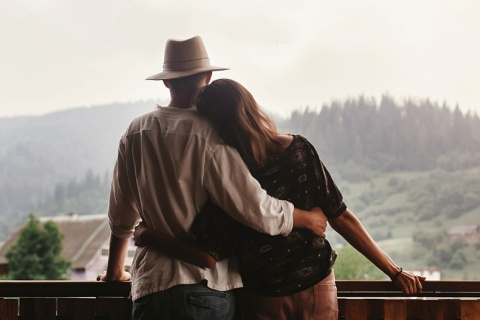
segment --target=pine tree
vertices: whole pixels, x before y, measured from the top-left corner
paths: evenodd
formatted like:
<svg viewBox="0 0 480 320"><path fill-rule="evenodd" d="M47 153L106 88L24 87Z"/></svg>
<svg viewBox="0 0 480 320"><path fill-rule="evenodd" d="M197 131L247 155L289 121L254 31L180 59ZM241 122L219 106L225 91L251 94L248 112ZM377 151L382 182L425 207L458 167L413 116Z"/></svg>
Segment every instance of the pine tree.
<svg viewBox="0 0 480 320"><path fill-rule="evenodd" d="M8 273L7 278L15 280L63 280L68 278L68 273L71 263L61 257L62 241L63 236L56 225L51 221L47 222L42 226L37 218L32 214L30 214L28 223L21 229L17 242L6 252L6 257L8 261Z"/></svg>

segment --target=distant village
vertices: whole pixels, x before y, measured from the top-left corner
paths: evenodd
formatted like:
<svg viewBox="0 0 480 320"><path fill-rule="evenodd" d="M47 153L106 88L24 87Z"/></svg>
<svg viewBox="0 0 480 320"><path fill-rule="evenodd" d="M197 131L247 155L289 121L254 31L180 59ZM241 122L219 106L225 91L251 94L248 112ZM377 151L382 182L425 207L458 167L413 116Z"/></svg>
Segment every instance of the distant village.
<svg viewBox="0 0 480 320"><path fill-rule="evenodd" d="M72 262L71 280L84 280L91 281L96 279L97 275L106 269L108 254L110 231L106 214L86 215L78 215L73 213L65 216L45 217L40 218L40 222L52 221L57 225L60 231L64 236L62 246L62 256L66 259ZM480 225L469 225L467 226L454 226L448 229L447 234L452 240L463 240L467 243L472 244L477 242L480 237ZM412 270L415 274L423 276L430 280L442 280L440 267L434 266L418 266ZM8 270L8 262L4 256L8 248L17 241L19 230L13 236L4 243L0 250L0 276L6 274ZM130 268L135 252L135 247L132 239L130 242L125 263L126 269Z"/></svg>
<svg viewBox="0 0 480 320"><path fill-rule="evenodd" d="M52 221L58 226L59 230L64 236L62 243L62 256L66 259L72 262L71 280L84 280L91 281L95 280L98 274L106 270L110 235L110 231L108 223L108 218L106 214L84 215L70 214L70 215L40 218L40 222ZM7 249L18 240L19 230L11 238L7 240L0 250L0 275L5 275L8 270L8 262L5 256ZM130 268L135 251L135 247L132 239L130 243L125 261L125 267Z"/></svg>

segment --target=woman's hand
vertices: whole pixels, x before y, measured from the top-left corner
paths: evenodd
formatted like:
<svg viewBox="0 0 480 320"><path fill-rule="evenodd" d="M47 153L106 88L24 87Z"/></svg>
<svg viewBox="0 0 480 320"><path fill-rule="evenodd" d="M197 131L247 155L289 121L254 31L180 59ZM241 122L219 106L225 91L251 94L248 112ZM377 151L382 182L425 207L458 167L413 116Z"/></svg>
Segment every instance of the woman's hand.
<svg viewBox="0 0 480 320"><path fill-rule="evenodd" d="M409 271L402 270L398 272L400 272L393 281L395 285L399 286L404 294L414 294L418 293L422 291L422 286L421 281L425 281L425 277L418 276ZM395 276L391 277L394 278Z"/></svg>
<svg viewBox="0 0 480 320"><path fill-rule="evenodd" d="M135 228L134 233L134 244L139 247L144 247L148 245L147 240L145 239L147 234L151 231L150 230L142 220Z"/></svg>
<svg viewBox="0 0 480 320"><path fill-rule="evenodd" d="M147 227L147 226L144 222L140 222L135 228L134 233L134 242L136 246L141 247L149 246L154 249L169 256L198 266L202 268L213 268L217 262L214 257L207 252L200 249L181 240L169 235L155 231Z"/></svg>
<svg viewBox="0 0 480 320"><path fill-rule="evenodd" d="M424 277L417 276L408 271L404 271L396 265L393 261L373 240L360 222L351 211L348 209L339 216L328 221L331 227L336 231L355 248L379 268L383 272L390 277L394 284L400 287L404 294L413 294L421 292L422 288L421 281L425 281Z"/></svg>

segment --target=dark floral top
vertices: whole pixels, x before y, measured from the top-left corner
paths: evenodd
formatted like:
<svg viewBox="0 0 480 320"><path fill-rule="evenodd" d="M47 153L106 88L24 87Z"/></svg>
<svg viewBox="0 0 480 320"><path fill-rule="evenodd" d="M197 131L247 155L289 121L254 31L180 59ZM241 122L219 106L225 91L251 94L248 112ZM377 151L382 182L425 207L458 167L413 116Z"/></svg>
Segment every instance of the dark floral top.
<svg viewBox="0 0 480 320"><path fill-rule="evenodd" d="M309 230L295 229L287 236L271 236L263 234L244 226L230 218L222 209L210 202L200 212L192 227L191 231L198 244L219 260L235 254L238 258L245 289L257 294L272 296L286 295L301 291L316 284L330 274L336 255L327 240L313 235ZM303 136L295 135L292 143L277 157L264 167L252 173L269 195L292 202L296 208L308 210L315 206L321 207L325 215L330 218L340 216L346 209L342 196L324 165L320 160L313 146Z"/></svg>

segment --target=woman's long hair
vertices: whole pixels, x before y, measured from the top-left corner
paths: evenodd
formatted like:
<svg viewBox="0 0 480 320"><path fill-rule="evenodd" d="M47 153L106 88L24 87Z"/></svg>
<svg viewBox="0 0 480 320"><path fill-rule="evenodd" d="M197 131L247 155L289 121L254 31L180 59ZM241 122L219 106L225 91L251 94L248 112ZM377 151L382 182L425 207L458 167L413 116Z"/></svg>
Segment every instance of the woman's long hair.
<svg viewBox="0 0 480 320"><path fill-rule="evenodd" d="M200 94L197 106L198 111L209 119L225 143L237 149L250 170L254 170L264 166L270 159L283 151L283 146L277 141L277 131L274 123L258 105L252 95L247 89L237 82L229 79L219 79L206 86L202 93Z"/></svg>

